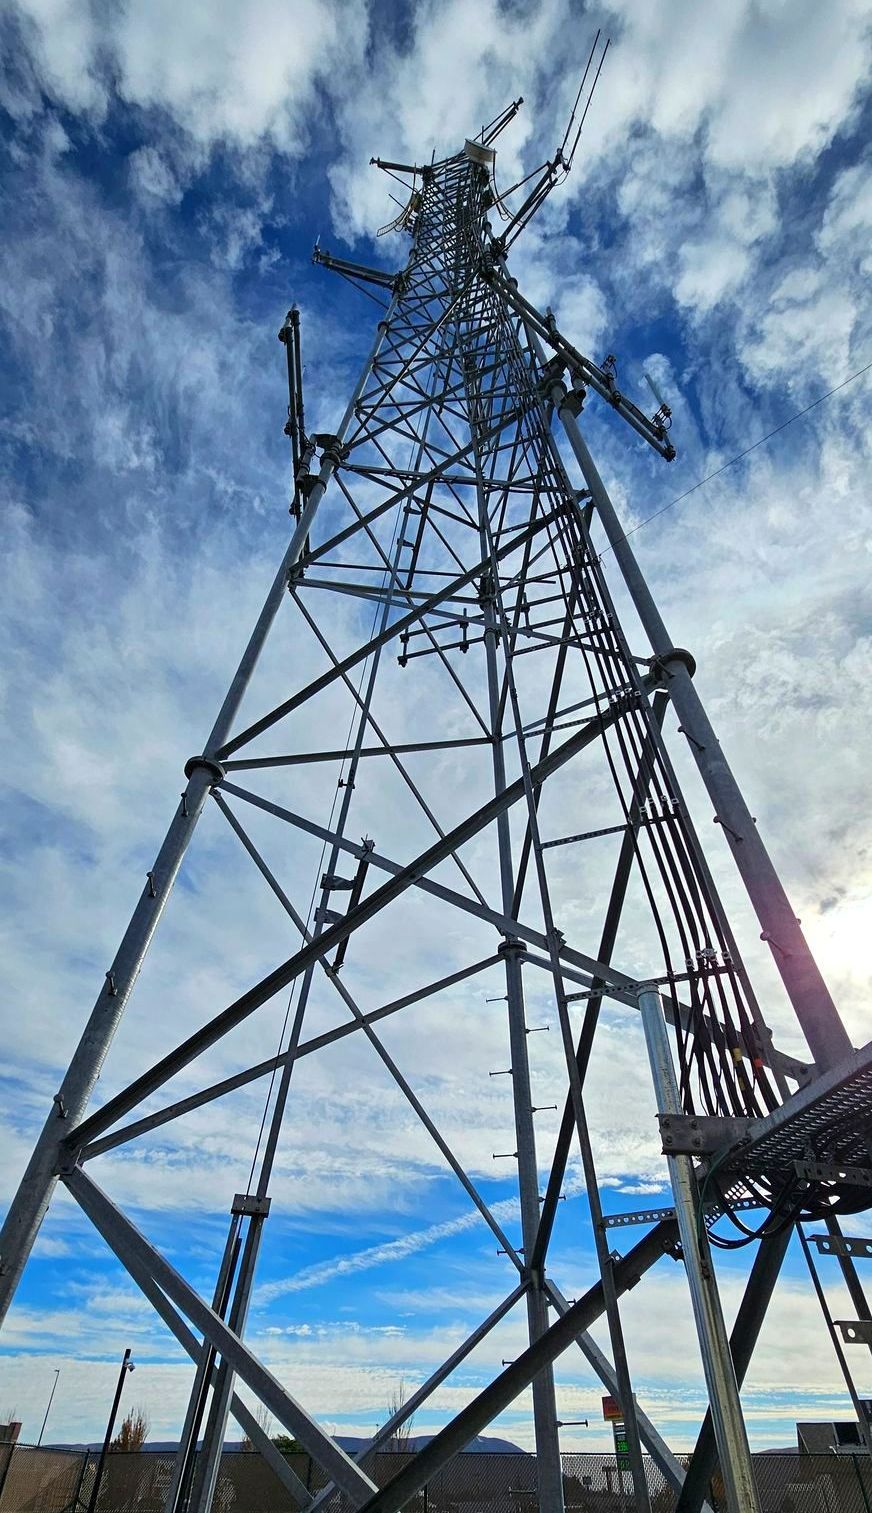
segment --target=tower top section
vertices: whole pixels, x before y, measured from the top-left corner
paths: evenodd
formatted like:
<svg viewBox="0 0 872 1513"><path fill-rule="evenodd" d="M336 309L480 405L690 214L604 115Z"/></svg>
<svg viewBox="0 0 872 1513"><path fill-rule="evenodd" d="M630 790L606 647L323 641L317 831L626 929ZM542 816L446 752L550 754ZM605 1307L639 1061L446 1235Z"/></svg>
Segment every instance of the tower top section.
<svg viewBox="0 0 872 1513"><path fill-rule="evenodd" d="M508 106L473 138L467 137L460 155L488 172L491 180L491 202L505 224L500 234L494 237L495 250L504 254L537 212L553 189L567 177L570 172L610 43L598 29L594 39L561 143L551 158L540 164L507 189L498 192L494 176L496 150L493 144L517 114L524 101L522 95ZM455 159L449 158L426 166L410 165L373 158L370 162L394 176L412 175L412 201L419 181L424 182L432 173ZM408 207L379 231L378 236L397 230L414 230L414 211ZM526 195L520 202L514 197L526 189Z"/></svg>

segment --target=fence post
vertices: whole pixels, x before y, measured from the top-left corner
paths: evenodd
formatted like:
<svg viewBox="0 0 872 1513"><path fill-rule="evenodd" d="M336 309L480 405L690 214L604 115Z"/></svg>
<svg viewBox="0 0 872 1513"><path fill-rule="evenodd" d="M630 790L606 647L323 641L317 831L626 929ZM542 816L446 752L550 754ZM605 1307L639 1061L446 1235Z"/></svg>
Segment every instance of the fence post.
<svg viewBox="0 0 872 1513"><path fill-rule="evenodd" d="M17 1447L14 1441L9 1441L9 1453L0 1475L0 1499L1 1499L11 1465L13 1456Z"/></svg>
<svg viewBox="0 0 872 1513"><path fill-rule="evenodd" d="M852 1454L851 1459L855 1473L859 1482L865 1510L865 1513L872 1513L869 1500L859 1462L859 1457Z"/></svg>
<svg viewBox="0 0 872 1513"><path fill-rule="evenodd" d="M80 1495L84 1482L85 1477L90 1461L91 1453L89 1449L83 1452L82 1462L79 1471L72 1500L69 1506L72 1513L78 1513L80 1505Z"/></svg>

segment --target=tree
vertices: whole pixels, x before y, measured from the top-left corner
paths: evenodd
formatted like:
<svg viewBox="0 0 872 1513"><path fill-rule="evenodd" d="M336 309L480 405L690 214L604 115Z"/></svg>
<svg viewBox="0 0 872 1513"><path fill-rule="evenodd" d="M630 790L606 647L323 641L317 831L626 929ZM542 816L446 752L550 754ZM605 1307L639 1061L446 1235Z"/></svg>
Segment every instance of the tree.
<svg viewBox="0 0 872 1513"><path fill-rule="evenodd" d="M387 1450L395 1452L409 1452L412 1447L412 1428L415 1416L414 1412L396 1427L386 1445ZM406 1400L405 1381L401 1378L399 1385L391 1395L387 1406L386 1423L403 1410Z"/></svg>
<svg viewBox="0 0 872 1513"><path fill-rule="evenodd" d="M118 1451L138 1451L142 1449L150 1428L150 1422L147 1412L142 1406L138 1405L128 1411L116 1436L111 1443L110 1449Z"/></svg>
<svg viewBox="0 0 872 1513"><path fill-rule="evenodd" d="M265 1435L269 1436L272 1425L272 1415L263 1403L259 1403L255 1413L256 1422ZM255 1445L247 1433L243 1439L241 1447L243 1452L250 1453L255 1450Z"/></svg>

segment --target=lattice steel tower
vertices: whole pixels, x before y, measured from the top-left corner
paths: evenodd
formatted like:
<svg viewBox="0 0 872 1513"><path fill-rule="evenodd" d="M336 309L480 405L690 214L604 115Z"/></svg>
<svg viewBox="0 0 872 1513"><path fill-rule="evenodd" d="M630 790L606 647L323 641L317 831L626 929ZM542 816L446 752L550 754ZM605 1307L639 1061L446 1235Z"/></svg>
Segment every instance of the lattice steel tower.
<svg viewBox="0 0 872 1513"><path fill-rule="evenodd" d="M404 270L392 276L316 252L316 261L384 293L385 316L336 434L306 434L297 311L280 332L288 354L294 534L204 749L186 764L187 785L1 1233L1 1290L5 1314L58 1179L68 1189L194 1361L194 1381L167 1508L208 1513L228 1414L234 1414L302 1508L331 1498L372 1513L403 1508L431 1475L531 1385L541 1510L560 1513L564 1500L552 1362L576 1344L623 1409L635 1505L650 1506L642 1444L679 1495L680 1513L698 1513L717 1454L733 1511L758 1508L738 1392L791 1232L809 1218L826 1221L817 1247L837 1255L856 1306L857 1320L828 1322L834 1339L872 1341L872 1323L836 1214L868 1206L870 1053L854 1051L693 684L694 659L672 643L589 452L579 419L590 392L662 458L672 458L666 405L650 419L619 391L613 360L594 365L518 292L506 251L573 160L586 83L559 153L509 198L496 191L493 146L516 104L449 159L426 166L379 164L407 185L408 205L393 226L412 235ZM276 1149L298 1062L350 1036L379 1058L503 1251L512 1281L503 1302L378 1432L381 1445L514 1307L525 1309L529 1346L379 1490L368 1453L353 1460L260 1363L243 1340ZM294 953L92 1113L86 1112L95 1082L195 830L206 809L213 826L229 825L296 932ZM254 1081L273 1078L269 1116L248 1191L236 1197L212 1301L205 1301L97 1185L92 1162ZM488 970L503 974L520 1227L503 1224L414 1091L426 1064L399 1068L379 1023ZM645 1028L639 1083L654 1087L675 1207L626 1217L649 1228L624 1257L612 1250L591 1147L585 1080L604 999ZM666 1251L685 1265L711 1406L687 1475L633 1398L618 1299ZM667 752L662 723L671 704L810 1050L809 1066L776 1051ZM167 1102L164 1087L225 1035L291 987L287 1032L274 1056ZM568 1159L579 1150L601 1281L570 1305L548 1271L549 1247ZM394 942L414 939L424 901L442 933L439 977L363 1009L354 978L386 941L371 928L384 911ZM544 1193L540 1193L526 993L546 986L565 1067L560 1127ZM296 613L319 643L322 671L255 717L239 718L243 695L258 710L255 666L278 613ZM743 1207L762 1210L745 1227L760 1243L731 1343L726 1337L708 1231ZM323 847L311 917L251 835L272 816L279 846L308 836ZM237 1377L308 1450L335 1490L307 1493L234 1390ZM595 939L568 924L553 868L565 857L578 858L574 888L600 907ZM602 531L651 646L634 649L618 616L595 541ZM349 735L329 751L311 741L325 697ZM312 1004L328 994L343 1017L312 1035ZM372 841L390 774L390 852ZM300 774L324 774L332 795L328 819ZM403 700L413 702L414 740L391 739ZM608 1319L610 1359L587 1333L600 1314ZM643 973L621 969L622 927ZM573 460L571 477L552 430L558 419ZM562 1212L561 1223L587 1224L580 1199ZM463 1025L445 1022L463 1060ZM389 980L403 968L398 944Z"/></svg>

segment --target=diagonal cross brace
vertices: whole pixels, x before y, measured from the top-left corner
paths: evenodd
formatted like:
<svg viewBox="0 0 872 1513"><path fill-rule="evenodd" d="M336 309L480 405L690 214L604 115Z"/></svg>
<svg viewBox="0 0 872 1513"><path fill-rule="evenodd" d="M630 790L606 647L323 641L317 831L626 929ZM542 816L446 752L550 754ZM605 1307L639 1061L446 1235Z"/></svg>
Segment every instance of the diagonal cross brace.
<svg viewBox="0 0 872 1513"><path fill-rule="evenodd" d="M318 939L302 948L245 993L73 1130L64 1142L67 1149L77 1149L110 1127L121 1115L126 1114L288 984L359 926L374 916L525 795L523 779L518 779L494 796L361 902L357 909L322 933ZM621 716L618 705L607 714L597 717L552 751L530 771L533 782L542 782L588 745L598 739L604 729Z"/></svg>
<svg viewBox="0 0 872 1513"><path fill-rule="evenodd" d="M391 1439L397 1429L410 1418L435 1390L471 1353L527 1292L530 1283L522 1282L498 1306L457 1348L417 1390L404 1400L396 1412L392 1414L363 1449L358 1452L356 1459L362 1465L367 1456ZM329 1483L312 1502L312 1513L330 1499L334 1489Z"/></svg>
<svg viewBox="0 0 872 1513"><path fill-rule="evenodd" d="M234 1371L326 1471L357 1507L376 1489L374 1484L265 1368L242 1341L81 1169L75 1168L60 1177L125 1267L129 1257L142 1263L174 1304L181 1309Z"/></svg>
<svg viewBox="0 0 872 1513"><path fill-rule="evenodd" d="M382 1489L376 1492L364 1506L362 1513L398 1513L429 1480L529 1386L537 1374L552 1362L601 1316L605 1307L601 1280L592 1287L457 1415ZM615 1287L620 1295L675 1242L677 1231L676 1221L662 1221L614 1267Z"/></svg>
<svg viewBox="0 0 872 1513"><path fill-rule="evenodd" d="M403 871L402 865L342 836L337 832L260 797L231 783L224 782L221 786L223 791L267 812L344 851L360 861L365 858L369 864L396 876ZM480 903L428 878L416 878L414 886L492 925L503 934L516 936L544 950L548 950L548 942L545 934L502 912ZM636 981L596 958L591 958L571 947L563 946L560 953L568 962L577 967L594 983L602 983L602 996L612 996L629 1005L635 1003ZM215 790L212 795L220 800L220 794Z"/></svg>
<svg viewBox="0 0 872 1513"><path fill-rule="evenodd" d="M230 1401L230 1411L240 1427L269 1465L301 1509L308 1509L314 1502L311 1494L257 1420L255 1416L238 1395L234 1392ZM199 1361L203 1348L210 1348L198 1339L157 1284L149 1271L140 1260L129 1254L124 1263L130 1275L178 1342L195 1363Z"/></svg>
<svg viewBox="0 0 872 1513"><path fill-rule="evenodd" d="M498 954L494 954L437 981L365 1014L362 1021L351 1020L301 1042L296 1046L197 1091L141 1118L82 1148L79 1154L81 1161L89 1160L136 1137L278 1070L362 1029L364 1023L374 1023L419 1002L437 992L499 963L501 959Z"/></svg>
<svg viewBox="0 0 872 1513"><path fill-rule="evenodd" d="M529 1264L535 1269L543 1264L550 1239L573 1136L573 1122L571 1100L567 1094L544 1200L534 1250ZM599 956L609 963L616 942L635 855L639 821L632 821L625 832L621 844L599 946ZM599 1000L593 996L588 1002L576 1054L580 1078L585 1079L599 1013ZM652 766L652 741L648 737L634 786L631 806L636 813L648 791ZM664 692L658 691L653 702L653 712L658 728L662 727L669 698Z"/></svg>
<svg viewBox="0 0 872 1513"><path fill-rule="evenodd" d="M407 1080L338 974L339 963L329 963L322 955L319 963L322 969L389 1072L485 1221L491 1228L500 1245L519 1271L523 1271L523 1263L474 1184ZM216 792L216 800L251 855L257 857L256 850L232 813ZM281 898L306 943L315 938L286 896L281 892ZM361 847L360 866L366 866L372 853Z"/></svg>

